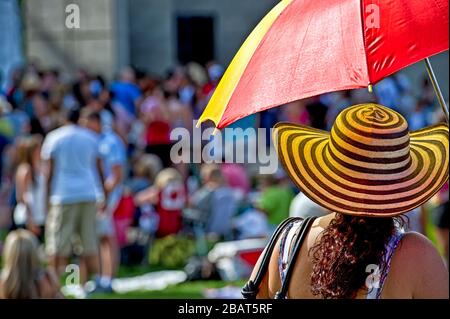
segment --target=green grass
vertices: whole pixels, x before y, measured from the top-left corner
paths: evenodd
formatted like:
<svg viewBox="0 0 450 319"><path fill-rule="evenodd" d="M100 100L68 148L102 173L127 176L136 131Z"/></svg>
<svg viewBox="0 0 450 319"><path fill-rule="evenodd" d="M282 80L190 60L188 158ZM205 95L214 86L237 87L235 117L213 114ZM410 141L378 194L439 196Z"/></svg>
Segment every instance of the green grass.
<svg viewBox="0 0 450 319"><path fill-rule="evenodd" d="M241 287L245 285L245 280L243 280L232 282L226 282L218 280L206 280L204 281L198 281L186 282L175 285L168 286L166 289L157 291L135 291L124 293L101 294L101 293L91 295L90 298L95 299L199 299L203 298L203 290L209 288L221 288L230 285ZM118 277L123 278L137 276L156 271L167 270L160 267L150 266L145 265L143 266L120 266L118 273Z"/></svg>
<svg viewBox="0 0 450 319"><path fill-rule="evenodd" d="M93 299L202 299L204 289L209 288L221 288L230 285L241 287L245 284L245 281L240 281L228 283L221 281L197 281L193 282L187 282L176 285L170 286L163 290L159 291L137 291L121 294L95 294L90 297Z"/></svg>
<svg viewBox="0 0 450 319"><path fill-rule="evenodd" d="M145 265L137 265L135 266L120 266L118 270L117 277L120 278L132 277L146 274L150 272L153 272L167 270L183 270L179 268L170 268L157 266Z"/></svg>
<svg viewBox="0 0 450 319"><path fill-rule="evenodd" d="M0 229L0 242L4 242L5 239L8 233L8 230L6 229Z"/></svg>

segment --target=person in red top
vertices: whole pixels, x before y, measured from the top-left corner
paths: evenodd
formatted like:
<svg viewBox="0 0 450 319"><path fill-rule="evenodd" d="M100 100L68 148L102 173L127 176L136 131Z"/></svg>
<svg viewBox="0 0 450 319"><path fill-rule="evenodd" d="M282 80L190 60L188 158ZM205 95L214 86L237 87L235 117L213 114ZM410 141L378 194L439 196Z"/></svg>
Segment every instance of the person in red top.
<svg viewBox="0 0 450 319"><path fill-rule="evenodd" d="M159 218L159 222L156 233L156 237L162 237L179 232L182 226L182 210L185 206L186 202L186 195L185 186L179 172L173 168L168 168L163 170L157 175L154 185L138 193L135 197L135 203L140 206L146 204L152 204Z"/></svg>
<svg viewBox="0 0 450 319"><path fill-rule="evenodd" d="M146 152L157 155L162 161L164 166L166 167L170 166L170 156L169 158L171 143L170 136L171 124L169 111L167 107L165 99L160 89L155 88L153 94L145 98L141 106L141 118L146 126L144 139L146 144Z"/></svg>
<svg viewBox="0 0 450 319"><path fill-rule="evenodd" d="M223 67L217 63L213 61L209 62L206 67L207 69L209 80L203 87L202 90L203 95L207 96L211 96L218 84L223 75L224 71Z"/></svg>

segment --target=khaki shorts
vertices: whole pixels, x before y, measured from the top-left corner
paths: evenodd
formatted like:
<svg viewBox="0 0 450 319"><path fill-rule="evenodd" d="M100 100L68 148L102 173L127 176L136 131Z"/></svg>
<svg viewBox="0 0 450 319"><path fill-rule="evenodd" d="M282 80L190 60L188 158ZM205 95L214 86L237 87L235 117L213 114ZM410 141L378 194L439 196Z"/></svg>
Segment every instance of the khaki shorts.
<svg viewBox="0 0 450 319"><path fill-rule="evenodd" d="M46 246L46 253L51 256L69 257L72 252L72 240L79 239L82 249L82 255L93 255L98 253L98 240L96 232L96 216L97 208L95 202L81 202L83 203L51 205L47 218L45 238Z"/></svg>

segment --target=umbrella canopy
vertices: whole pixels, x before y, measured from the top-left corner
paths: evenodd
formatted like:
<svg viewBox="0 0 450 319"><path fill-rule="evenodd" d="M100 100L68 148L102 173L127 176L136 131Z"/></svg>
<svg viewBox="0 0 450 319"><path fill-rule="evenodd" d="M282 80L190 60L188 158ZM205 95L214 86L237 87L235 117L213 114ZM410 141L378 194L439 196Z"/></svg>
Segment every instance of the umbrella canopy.
<svg viewBox="0 0 450 319"><path fill-rule="evenodd" d="M199 119L199 123L209 120L213 121L218 128L222 128L243 117L266 109L293 101L333 91L366 87L377 82L399 70L418 61L448 49L448 0L282 0L260 22L243 44L229 66L205 110Z"/></svg>

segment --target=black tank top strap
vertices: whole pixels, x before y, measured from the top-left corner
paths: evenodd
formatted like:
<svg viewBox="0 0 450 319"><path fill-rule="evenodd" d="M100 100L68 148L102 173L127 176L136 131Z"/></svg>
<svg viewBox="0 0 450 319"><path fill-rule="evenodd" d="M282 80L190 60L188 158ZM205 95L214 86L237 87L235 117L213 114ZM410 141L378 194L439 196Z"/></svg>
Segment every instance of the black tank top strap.
<svg viewBox="0 0 450 319"><path fill-rule="evenodd" d="M307 236L310 228L316 217L307 217L302 223L295 237L295 241L292 244L292 250L289 257L287 267L284 275L281 284L280 290L275 294L275 299L285 299L289 288L289 285L298 255L300 251L302 244Z"/></svg>
<svg viewBox="0 0 450 319"><path fill-rule="evenodd" d="M262 253L262 258L261 256L260 261L259 267L254 278L249 280L242 289L241 292L244 299L255 299L259 291L259 288L268 268L273 251L278 240L280 236L286 228L292 223L296 221L303 220L298 217L290 217L282 222L277 228L270 238L269 242L266 247Z"/></svg>

